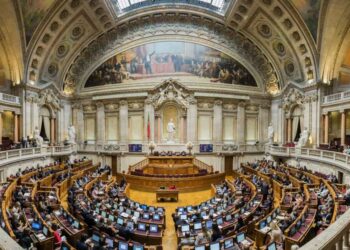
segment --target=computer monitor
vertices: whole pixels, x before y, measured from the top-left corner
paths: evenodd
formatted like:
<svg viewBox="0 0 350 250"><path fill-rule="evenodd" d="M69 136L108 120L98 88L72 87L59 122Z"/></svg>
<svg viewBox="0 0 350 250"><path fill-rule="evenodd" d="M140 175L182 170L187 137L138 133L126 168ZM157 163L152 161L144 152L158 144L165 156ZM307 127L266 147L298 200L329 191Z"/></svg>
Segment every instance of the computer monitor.
<svg viewBox="0 0 350 250"><path fill-rule="evenodd" d="M179 209L178 207L178 212L183 212L185 210L183 209L185 208L181 207Z"/></svg>
<svg viewBox="0 0 350 250"><path fill-rule="evenodd" d="M43 233L47 238L48 234L48 228L44 226L43 229Z"/></svg>
<svg viewBox="0 0 350 250"><path fill-rule="evenodd" d="M141 245L133 245L133 250L144 250L144 247Z"/></svg>
<svg viewBox="0 0 350 250"><path fill-rule="evenodd" d="M211 229L213 224L212 220L208 220L207 222L206 220L206 227L207 229Z"/></svg>
<svg viewBox="0 0 350 250"><path fill-rule="evenodd" d="M185 214L181 214L180 217L181 220L186 220L187 219L187 215Z"/></svg>
<svg viewBox="0 0 350 250"><path fill-rule="evenodd" d="M126 209L126 211L125 212L129 215L131 215L131 210L130 209Z"/></svg>
<svg viewBox="0 0 350 250"><path fill-rule="evenodd" d="M292 237L296 232L296 229L294 225L290 230L289 235L290 236Z"/></svg>
<svg viewBox="0 0 350 250"><path fill-rule="evenodd" d="M240 243L245 240L245 234L243 233L239 233L237 236L237 243Z"/></svg>
<svg viewBox="0 0 350 250"><path fill-rule="evenodd" d="M235 217L236 220L240 215L239 213L235 213L234 217Z"/></svg>
<svg viewBox="0 0 350 250"><path fill-rule="evenodd" d="M271 216L268 216L266 220L268 225L269 223L270 225L270 223L272 220Z"/></svg>
<svg viewBox="0 0 350 250"><path fill-rule="evenodd" d="M100 213L100 209L98 208L96 208L95 211L98 215Z"/></svg>
<svg viewBox="0 0 350 250"><path fill-rule="evenodd" d="M202 229L202 223L200 222L196 222L198 223L194 223L194 228L195 230L199 230Z"/></svg>
<svg viewBox="0 0 350 250"><path fill-rule="evenodd" d="M132 221L128 221L127 223L127 227L132 230L134 229L134 223Z"/></svg>
<svg viewBox="0 0 350 250"><path fill-rule="evenodd" d="M234 246L233 242L233 238L228 238L230 239L226 239L224 242L224 249L228 249L233 247Z"/></svg>
<svg viewBox="0 0 350 250"><path fill-rule="evenodd" d="M32 229L36 230L40 230L41 228L41 224L37 222L33 222L32 225L31 223Z"/></svg>
<svg viewBox="0 0 350 250"><path fill-rule="evenodd" d="M72 225L74 228L79 229L80 227L80 226L79 222L75 220Z"/></svg>
<svg viewBox="0 0 350 250"><path fill-rule="evenodd" d="M96 234L93 234L92 237L92 241L97 242L97 244L100 240L100 236Z"/></svg>
<svg viewBox="0 0 350 250"><path fill-rule="evenodd" d="M106 237L105 242L106 243L108 248L114 248L114 243L113 239Z"/></svg>
<svg viewBox="0 0 350 250"><path fill-rule="evenodd" d="M192 211L192 206L188 206L186 209L188 212Z"/></svg>
<svg viewBox="0 0 350 250"><path fill-rule="evenodd" d="M205 245L197 245L199 246L195 246L195 250L205 250Z"/></svg>
<svg viewBox="0 0 350 250"><path fill-rule="evenodd" d="M143 219L144 219L148 220L149 218L149 213L143 213Z"/></svg>
<svg viewBox="0 0 350 250"><path fill-rule="evenodd" d="M136 216L134 217L139 218L140 214L138 211L134 211L133 216Z"/></svg>
<svg viewBox="0 0 350 250"><path fill-rule="evenodd" d="M118 217L117 222L117 224L122 225L124 224L124 220L120 217Z"/></svg>
<svg viewBox="0 0 350 250"><path fill-rule="evenodd" d="M145 211L147 210L147 205L141 205L140 208Z"/></svg>
<svg viewBox="0 0 350 250"><path fill-rule="evenodd" d="M153 220L159 221L160 219L160 215L158 214L154 214L153 216Z"/></svg>
<svg viewBox="0 0 350 250"><path fill-rule="evenodd" d="M150 232L153 233L158 233L158 225L152 224L150 226Z"/></svg>
<svg viewBox="0 0 350 250"><path fill-rule="evenodd" d="M154 212L155 211L155 207L151 206L150 206L148 210L151 212Z"/></svg>
<svg viewBox="0 0 350 250"><path fill-rule="evenodd" d="M101 214L102 217L105 218L107 217L107 215L106 211L102 211Z"/></svg>
<svg viewBox="0 0 350 250"><path fill-rule="evenodd" d="M147 230L146 229L146 225L143 223L139 223L138 226L138 230L143 231Z"/></svg>
<svg viewBox="0 0 350 250"><path fill-rule="evenodd" d="M72 224L74 220L71 216L67 216L68 221L71 225Z"/></svg>
<svg viewBox="0 0 350 250"><path fill-rule="evenodd" d="M214 209L210 209L209 214L212 215L216 212L215 211Z"/></svg>
<svg viewBox="0 0 350 250"><path fill-rule="evenodd" d="M112 216L111 213L108 217L109 220L113 222L114 222L115 218L113 214Z"/></svg>
<svg viewBox="0 0 350 250"><path fill-rule="evenodd" d="M223 219L224 218L220 217L218 219L217 217L216 223L219 225L223 224Z"/></svg>
<svg viewBox="0 0 350 250"><path fill-rule="evenodd" d="M120 206L118 210L119 210L120 214L121 213L124 211L124 207L122 206Z"/></svg>
<svg viewBox="0 0 350 250"><path fill-rule="evenodd" d="M259 228L260 230L266 227L266 221L264 220L259 223Z"/></svg>
<svg viewBox="0 0 350 250"><path fill-rule="evenodd" d="M230 214L226 215L225 221L226 220L227 221L231 221L232 220L232 216L233 215Z"/></svg>
<svg viewBox="0 0 350 250"><path fill-rule="evenodd" d="M218 242L214 242L216 243L211 243L210 246L210 250L220 250L220 243Z"/></svg>
<svg viewBox="0 0 350 250"><path fill-rule="evenodd" d="M118 250L128 250L128 243L121 241L119 241L118 248Z"/></svg>
<svg viewBox="0 0 350 250"><path fill-rule="evenodd" d="M189 232L190 231L190 227L187 223L187 225L182 225L181 227L181 231L184 232Z"/></svg>
<svg viewBox="0 0 350 250"><path fill-rule="evenodd" d="M296 224L296 228L299 229L300 228L302 224L301 220L299 220Z"/></svg>
<svg viewBox="0 0 350 250"><path fill-rule="evenodd" d="M276 250L277 249L276 244L277 243L273 242L271 243L267 246L267 250Z"/></svg>

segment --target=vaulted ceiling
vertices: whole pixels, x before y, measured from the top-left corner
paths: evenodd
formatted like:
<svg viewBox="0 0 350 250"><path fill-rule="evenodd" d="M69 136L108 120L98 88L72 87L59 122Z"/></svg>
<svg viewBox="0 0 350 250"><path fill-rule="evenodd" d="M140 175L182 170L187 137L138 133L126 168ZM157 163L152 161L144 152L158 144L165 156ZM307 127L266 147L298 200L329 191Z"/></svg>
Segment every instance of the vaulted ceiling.
<svg viewBox="0 0 350 250"><path fill-rule="evenodd" d="M325 9L339 2L335 0L325 0L323 4L315 4L315 0L236 0L228 1L228 6L225 13L219 13L208 8L198 8L198 6L176 4L144 6L122 13L115 10L115 0L67 0L57 1L51 0L33 1L19 0L15 7L22 14L20 19L26 29L21 36L27 38L22 81L27 84L40 85L51 82L67 94L79 93L85 80L95 68L115 52L124 50L143 42L168 39L185 38L214 47L222 52L232 51L232 55L244 62L260 79L265 84L267 92L276 93L284 88L291 82L306 86L323 80L324 75L319 65L321 47L324 33L322 28L328 14ZM320 20L315 27L309 18L316 14ZM350 58L343 56L341 65L348 65ZM28 6L28 2L36 2L36 6Z"/></svg>

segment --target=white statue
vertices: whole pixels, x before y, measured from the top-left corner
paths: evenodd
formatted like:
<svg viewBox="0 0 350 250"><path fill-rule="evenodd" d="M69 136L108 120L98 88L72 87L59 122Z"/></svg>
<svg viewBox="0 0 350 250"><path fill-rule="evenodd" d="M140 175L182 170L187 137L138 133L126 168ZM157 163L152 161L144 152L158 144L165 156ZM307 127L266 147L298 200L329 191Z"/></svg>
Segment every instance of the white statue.
<svg viewBox="0 0 350 250"><path fill-rule="evenodd" d="M71 124L68 128L68 142L72 144L75 144L76 140L76 134L75 127Z"/></svg>
<svg viewBox="0 0 350 250"><path fill-rule="evenodd" d="M300 136L298 143L297 147L298 146L299 147L303 147L307 144L309 137L309 132L307 128L305 127L303 131Z"/></svg>
<svg viewBox="0 0 350 250"><path fill-rule="evenodd" d="M33 135L34 135L34 138L36 142L37 146L41 146L43 143L44 142L43 137L40 136L40 132L38 128L39 127L35 127Z"/></svg>
<svg viewBox="0 0 350 250"><path fill-rule="evenodd" d="M274 129L271 123L270 124L268 128L268 136L269 144L273 144L274 133Z"/></svg>
<svg viewBox="0 0 350 250"><path fill-rule="evenodd" d="M173 142L174 138L174 134L176 129L175 126L174 122L173 124L173 119L171 118L167 125L168 139L167 143L168 142Z"/></svg>

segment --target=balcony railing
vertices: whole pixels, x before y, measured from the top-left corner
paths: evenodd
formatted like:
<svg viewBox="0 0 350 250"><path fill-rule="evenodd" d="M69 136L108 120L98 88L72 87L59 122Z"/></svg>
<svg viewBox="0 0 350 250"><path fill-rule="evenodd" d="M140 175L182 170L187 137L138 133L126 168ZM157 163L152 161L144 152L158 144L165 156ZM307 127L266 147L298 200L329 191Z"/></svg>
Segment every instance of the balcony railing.
<svg viewBox="0 0 350 250"><path fill-rule="evenodd" d="M322 161L342 167L350 172L350 155L343 153L336 152L316 149L306 148L302 148L302 149L286 147L274 146L267 146L266 151L272 155L278 156L293 157L302 157L307 159L314 160Z"/></svg>
<svg viewBox="0 0 350 250"><path fill-rule="evenodd" d="M19 106L20 102L20 98L16 96L11 95L3 93L0 93L0 101L12 104L18 104Z"/></svg>
<svg viewBox="0 0 350 250"><path fill-rule="evenodd" d="M335 103L341 101L350 100L350 91L345 91L347 92L343 92L330 95L323 97L323 104L330 104Z"/></svg>
<svg viewBox="0 0 350 250"><path fill-rule="evenodd" d="M4 151L0 151L0 166L14 162L28 159L51 156L69 155L76 151L76 150L75 146L69 145L67 146L53 146L45 147L27 148L19 149Z"/></svg>

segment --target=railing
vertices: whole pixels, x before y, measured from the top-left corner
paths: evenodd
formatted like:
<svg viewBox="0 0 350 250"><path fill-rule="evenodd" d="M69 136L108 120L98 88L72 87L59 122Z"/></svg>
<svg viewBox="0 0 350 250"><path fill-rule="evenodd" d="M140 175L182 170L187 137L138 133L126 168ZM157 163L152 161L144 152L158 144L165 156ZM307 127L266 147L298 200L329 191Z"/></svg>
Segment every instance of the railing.
<svg viewBox="0 0 350 250"><path fill-rule="evenodd" d="M201 161L196 158L193 158L193 164L199 168L200 169L205 170L209 173L213 172L213 166L207 164Z"/></svg>
<svg viewBox="0 0 350 250"><path fill-rule="evenodd" d="M319 235L300 248L300 250L318 249L319 250L333 250L338 249L336 250L349 249L350 247L349 241L350 225L350 208L345 213L338 218L335 223L331 224L328 228Z"/></svg>
<svg viewBox="0 0 350 250"><path fill-rule="evenodd" d="M68 155L74 152L76 152L76 150L75 146L69 145L67 146L51 146L45 147L27 148L19 149L4 151L0 151L0 166L11 163L16 161L29 159L37 157L57 156L62 155Z"/></svg>
<svg viewBox="0 0 350 250"><path fill-rule="evenodd" d="M11 95L3 93L0 93L0 101L6 102L7 103L16 104L20 104L20 98L16 96Z"/></svg>
<svg viewBox="0 0 350 250"><path fill-rule="evenodd" d="M289 147L271 146L267 146L266 151L272 155L278 156L293 157L300 157L312 160L323 161L331 164L336 165L349 172L350 172L350 155L343 153L336 152L316 149L306 148L293 148Z"/></svg>
<svg viewBox="0 0 350 250"><path fill-rule="evenodd" d="M347 92L343 92L330 95L323 97L323 103L326 104L327 104L339 101L350 100L350 91L345 91Z"/></svg>
<svg viewBox="0 0 350 250"><path fill-rule="evenodd" d="M299 249L301 250L317 249L320 250L335 250L350 249L349 239L350 231L350 210L348 210L342 215L321 234L314 238L306 244ZM307 159L320 161L341 167L343 169L350 172L350 155L342 153L335 152L316 149L302 148L295 148L275 146L266 146L266 152L271 154L275 156L294 157L299 157Z"/></svg>
<svg viewBox="0 0 350 250"><path fill-rule="evenodd" d="M147 158L133 165L129 166L129 172L131 172L142 169L149 164L149 159Z"/></svg>

